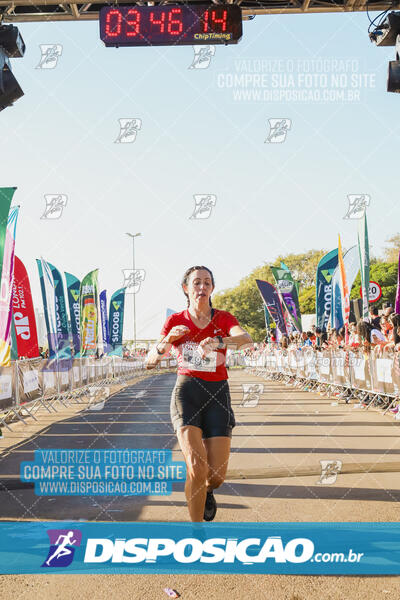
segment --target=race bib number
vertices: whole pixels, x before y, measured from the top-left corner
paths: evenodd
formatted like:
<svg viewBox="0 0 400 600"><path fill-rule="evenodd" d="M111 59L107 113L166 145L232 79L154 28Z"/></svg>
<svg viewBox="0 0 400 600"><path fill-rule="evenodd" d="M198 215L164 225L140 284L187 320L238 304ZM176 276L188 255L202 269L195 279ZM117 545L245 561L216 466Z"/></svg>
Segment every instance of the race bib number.
<svg viewBox="0 0 400 600"><path fill-rule="evenodd" d="M205 356L200 353L199 348L199 344L188 342L181 346L182 357L181 362L181 367L185 369L199 371L216 372L217 356L217 352L214 351L209 353Z"/></svg>

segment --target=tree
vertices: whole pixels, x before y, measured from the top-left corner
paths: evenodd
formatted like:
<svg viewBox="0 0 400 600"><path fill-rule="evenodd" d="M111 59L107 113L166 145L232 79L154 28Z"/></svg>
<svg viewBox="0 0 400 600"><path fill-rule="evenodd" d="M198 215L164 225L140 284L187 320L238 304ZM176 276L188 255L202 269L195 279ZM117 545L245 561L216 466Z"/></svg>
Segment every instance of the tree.
<svg viewBox="0 0 400 600"><path fill-rule="evenodd" d="M400 244L400 234L396 234L386 240L386 242L392 245L384 249L384 258L385 262L389 263L393 263L398 261L399 256Z"/></svg>

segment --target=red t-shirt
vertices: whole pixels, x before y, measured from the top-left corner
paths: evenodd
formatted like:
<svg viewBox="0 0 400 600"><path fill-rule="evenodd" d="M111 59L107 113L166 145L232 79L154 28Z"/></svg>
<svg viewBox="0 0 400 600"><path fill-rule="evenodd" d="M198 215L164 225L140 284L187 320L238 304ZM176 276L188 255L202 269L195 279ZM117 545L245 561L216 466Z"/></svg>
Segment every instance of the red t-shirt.
<svg viewBox="0 0 400 600"><path fill-rule="evenodd" d="M219 381L229 379L225 365L226 348L213 351L203 357L198 353L198 346L201 341L208 337L215 337L219 335L223 337L228 337L232 327L239 324L237 318L227 311L214 309L213 317L208 325L202 329L198 328L193 322L187 309L171 315L167 318L161 331L161 335L166 336L172 328L178 325L183 325L189 328L190 332L172 343L177 354L178 368L177 374L188 375L209 381Z"/></svg>

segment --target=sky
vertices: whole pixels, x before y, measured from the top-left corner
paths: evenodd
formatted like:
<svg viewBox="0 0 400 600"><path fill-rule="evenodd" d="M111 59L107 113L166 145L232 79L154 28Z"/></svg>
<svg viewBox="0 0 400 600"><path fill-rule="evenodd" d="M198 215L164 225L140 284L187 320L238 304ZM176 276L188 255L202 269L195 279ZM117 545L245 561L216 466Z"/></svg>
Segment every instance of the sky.
<svg viewBox="0 0 400 600"><path fill-rule="evenodd" d="M132 267L132 242L125 232L142 233L135 241L136 268L145 270L145 278L136 297L137 338L157 338L168 308L183 310L187 304L179 285L185 269L195 264L205 264L213 270L217 292L234 286L257 266L273 262L279 254L336 248L338 232L345 248L356 243L357 221L343 218L348 210L348 196L365 194L369 197L368 218L372 254L382 255L386 239L399 231L398 177L399 97L386 91L387 64L396 57L394 47L376 48L367 38L368 19L365 13L336 14L264 15L243 23L243 38L237 45L217 46L207 68L192 68L194 47L106 48L99 38L99 22L43 23L18 24L26 45L25 57L12 60L13 72L26 95L0 114L0 187L17 186L14 203L21 205L15 251L28 268L36 307L43 308L35 259L42 256L60 269L81 278L94 268L99 268L100 289L107 288L109 296L123 284L122 270ZM67 203L58 219L44 219L46 195L63 194ZM55 68L39 68L42 43L62 46ZM138 119L140 124L135 139L119 144L120 119ZM207 218L193 218L196 195L210 195L213 204ZM283 121L287 130L280 142L269 142L269 119ZM124 338L133 336L133 295L127 295Z"/></svg>

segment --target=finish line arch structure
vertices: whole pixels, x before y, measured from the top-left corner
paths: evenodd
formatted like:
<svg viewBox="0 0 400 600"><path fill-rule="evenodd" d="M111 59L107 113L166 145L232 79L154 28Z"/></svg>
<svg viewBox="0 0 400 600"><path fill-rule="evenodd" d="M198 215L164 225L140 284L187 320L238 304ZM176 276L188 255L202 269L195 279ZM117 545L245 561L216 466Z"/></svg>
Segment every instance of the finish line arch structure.
<svg viewBox="0 0 400 600"><path fill-rule="evenodd" d="M68 0L0 0L0 23L10 23L33 22L98 20L100 9L105 6L110 6L110 2L85 3ZM370 2L365 0L261 0L256 2L252 0L239 0L233 3L228 0L227 4L235 4L241 8L243 20L249 20L259 15L278 14L325 13L352 12L369 11L383 11L388 9L395 10L400 8L400 1L391 3L386 0L378 0ZM203 0L195 1L191 0L182 2L182 0L154 2L133 2L129 0L119 0L118 5L156 6L172 4L178 5L182 4L189 5L208 4ZM214 6L220 6L222 2L216 1Z"/></svg>

